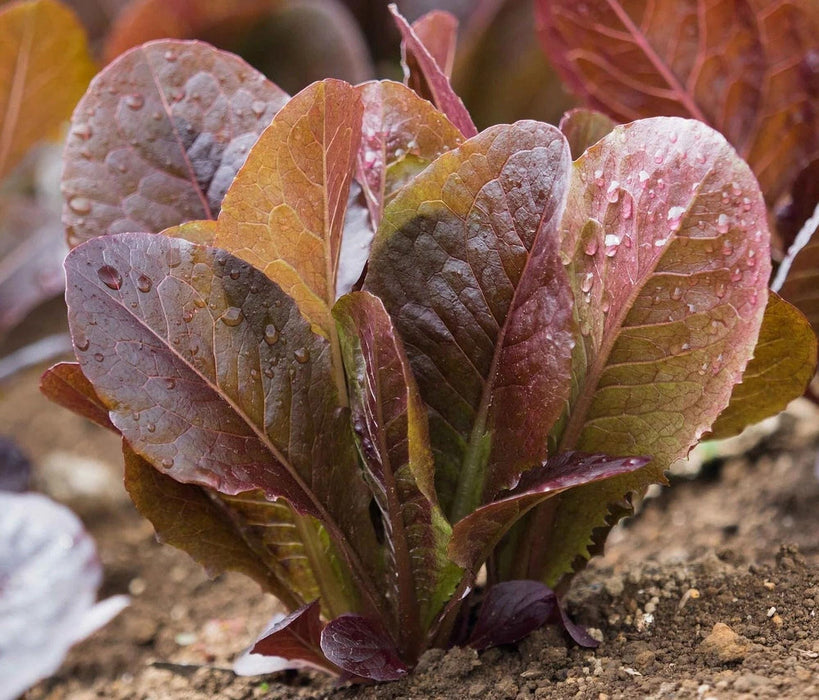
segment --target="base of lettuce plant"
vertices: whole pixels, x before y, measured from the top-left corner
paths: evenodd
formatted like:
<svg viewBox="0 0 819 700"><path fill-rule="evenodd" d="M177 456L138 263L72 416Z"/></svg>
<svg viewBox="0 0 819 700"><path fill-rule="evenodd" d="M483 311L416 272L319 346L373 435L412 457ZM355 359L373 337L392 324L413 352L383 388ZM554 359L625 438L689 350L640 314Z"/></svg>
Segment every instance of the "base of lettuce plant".
<svg viewBox="0 0 819 700"><path fill-rule="evenodd" d="M408 673L426 648L467 642L476 648L515 641L541 624L558 620L580 644L592 641L568 621L553 592L604 539L612 507L664 480L663 472L721 418L732 430L760 417L734 389L753 391L781 371L776 353L754 353L767 306L785 304L768 293L769 236L764 202L752 172L718 133L696 121L662 117L616 126L575 114L559 128L529 120L477 132L447 78L412 27L400 18L409 82L433 98L434 105L399 83L319 81L289 99L237 59L197 42L152 42L125 54L97 76L75 114L65 167L66 219L74 247L66 261L69 321L78 361L48 371L43 389L52 398L123 435L127 490L164 540L187 551L210 570L241 570L279 598L291 613L265 631L253 651L354 679L391 680ZM815 341L799 315L776 313L764 317L799 340L815 364ZM204 83L229 106L218 120L200 101ZM166 205L157 210L134 192L142 193L167 181ZM476 616L475 580L485 564L489 583ZM804 390L788 375L778 398ZM245 102L266 118L249 123ZM236 143L254 143L245 156ZM123 233L135 221L142 231Z"/></svg>

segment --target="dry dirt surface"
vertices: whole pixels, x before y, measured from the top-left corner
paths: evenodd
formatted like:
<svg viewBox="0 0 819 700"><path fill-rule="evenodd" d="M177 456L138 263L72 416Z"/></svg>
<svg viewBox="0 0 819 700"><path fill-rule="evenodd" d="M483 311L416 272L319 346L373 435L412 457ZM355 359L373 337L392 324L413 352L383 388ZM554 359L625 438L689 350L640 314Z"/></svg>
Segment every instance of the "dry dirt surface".
<svg viewBox="0 0 819 700"><path fill-rule="evenodd" d="M613 700L617 698L819 698L819 481L815 466L819 435L819 410L800 400L778 422L774 433L742 443L736 454L711 453L697 479L676 478L674 486L646 502L638 516L613 532L607 553L578 578L568 600L571 614L603 640L595 651L575 647L553 629L540 630L515 647L491 649L479 654L470 649L434 650L425 654L415 672L405 680L377 686L336 688L324 677L290 673L242 679L230 672L232 658L250 642L276 609L275 601L260 594L256 585L233 573L211 580L181 552L155 542L151 527L134 512L121 487L118 443L115 437L48 403L35 392L37 372L29 372L0 387L0 432L14 437L35 461L38 488L67 503L80 514L96 539L107 575L101 595L128 592L134 601L116 620L72 650L58 674L26 693L27 700L110 698L116 700L175 700L275 698L478 698L482 700L535 698Z"/></svg>

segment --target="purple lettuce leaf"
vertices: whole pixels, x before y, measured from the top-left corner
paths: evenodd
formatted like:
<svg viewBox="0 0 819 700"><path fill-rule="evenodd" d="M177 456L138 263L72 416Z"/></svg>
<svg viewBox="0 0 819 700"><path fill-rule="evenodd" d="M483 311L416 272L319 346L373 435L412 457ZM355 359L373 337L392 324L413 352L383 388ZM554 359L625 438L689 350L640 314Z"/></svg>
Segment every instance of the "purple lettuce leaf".
<svg viewBox="0 0 819 700"><path fill-rule="evenodd" d="M556 128L534 122L520 122L514 125L493 127L434 161L387 206L374 244L364 288L381 297L405 345L422 397L429 408L431 440L436 461L436 482L441 503L453 523L502 490L514 485L522 471L545 460L547 437L568 396L573 339L572 296L558 253L558 225L564 206L570 162L568 144Z"/></svg>
<svg viewBox="0 0 819 700"><path fill-rule="evenodd" d="M332 310L338 326L349 388L351 415L366 474L382 517L389 556L385 581L395 608L395 622L402 658L414 660L423 648L424 634L435 616L451 596L462 572L445 557L451 529L438 505L435 491L433 459L429 443L427 417L402 344L380 300L364 291L341 297Z"/></svg>
<svg viewBox="0 0 819 700"><path fill-rule="evenodd" d="M3 680L0 696L3 700L12 700L40 679L56 671L69 648L109 621L128 604L127 596L116 596L95 604L97 590L102 580L102 571L93 542L80 521L70 510L39 494L16 494L0 492L0 640L0 676Z"/></svg>
<svg viewBox="0 0 819 700"><path fill-rule="evenodd" d="M401 679L410 670L402 660L393 640L381 624L360 615L348 614L334 619L327 623L321 633L321 648L328 660L351 675L378 681L389 681Z"/></svg>
<svg viewBox="0 0 819 700"><path fill-rule="evenodd" d="M63 189L66 202L62 216L71 246L101 234L128 231L157 232L185 221L216 218L224 195L253 143L287 100L286 94L239 58L202 43L162 40L136 47L113 62L96 77L75 110L64 158Z"/></svg>
<svg viewBox="0 0 819 700"><path fill-rule="evenodd" d="M615 127L616 123L603 113L592 110L578 108L566 112L560 120L559 127L569 143L573 160L578 159L588 148L592 146L605 136Z"/></svg>
<svg viewBox="0 0 819 700"><path fill-rule="evenodd" d="M466 138L474 137L478 132L462 101L455 93L445 72L421 40L412 27L398 11L396 5L390 4L390 10L402 37L402 53L406 82L423 85L421 97L430 96L430 100L440 111L444 113Z"/></svg>
<svg viewBox="0 0 819 700"><path fill-rule="evenodd" d="M109 412L111 420L135 452L162 472L181 482L206 487L227 496L260 489L270 501L282 497L300 514L321 521L362 593L364 610L378 610L383 604L372 583L380 567L378 549L369 519L369 493L359 472L348 418L335 388L328 341L313 333L290 297L260 272L223 251L195 245L181 239L140 233L96 238L78 247L67 258L69 322L80 366ZM314 551L322 551L320 542L313 542Z"/></svg>
<svg viewBox="0 0 819 700"><path fill-rule="evenodd" d="M40 391L53 402L78 414L107 429L118 432L109 419L107 408L97 395L92 385L84 375L78 363L72 362L61 362L51 367L45 371L40 380Z"/></svg>

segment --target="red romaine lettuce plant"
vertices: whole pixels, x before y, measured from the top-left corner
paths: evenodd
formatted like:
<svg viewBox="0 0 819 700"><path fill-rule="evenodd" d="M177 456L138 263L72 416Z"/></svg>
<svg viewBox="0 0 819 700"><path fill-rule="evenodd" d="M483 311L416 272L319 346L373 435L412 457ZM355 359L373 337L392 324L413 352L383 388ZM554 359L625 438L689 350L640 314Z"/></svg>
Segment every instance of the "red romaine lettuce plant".
<svg viewBox="0 0 819 700"><path fill-rule="evenodd" d="M749 421L735 387L758 388L758 377L778 376L779 354L753 354L768 297L769 239L764 201L751 170L719 134L699 121L657 117L615 128L574 160L563 132L533 120L476 131L433 53L400 17L409 82L428 92L436 107L400 83L320 81L290 99L238 59L197 42L159 41L131 50L99 74L76 110L64 163L65 221L73 248L66 261L69 317L78 363L60 364L44 375L44 389L50 397L123 435L127 490L163 540L187 551L210 570L236 569L254 578L292 612L265 632L254 651L352 678L391 680L408 672L425 648L464 642L479 648L512 641L550 620L559 620L577 640L589 642L567 619L550 588L567 579L633 493L640 494L719 420ZM490 587L470 631L476 576L486 564ZM581 124L571 132L574 147L597 128Z"/></svg>

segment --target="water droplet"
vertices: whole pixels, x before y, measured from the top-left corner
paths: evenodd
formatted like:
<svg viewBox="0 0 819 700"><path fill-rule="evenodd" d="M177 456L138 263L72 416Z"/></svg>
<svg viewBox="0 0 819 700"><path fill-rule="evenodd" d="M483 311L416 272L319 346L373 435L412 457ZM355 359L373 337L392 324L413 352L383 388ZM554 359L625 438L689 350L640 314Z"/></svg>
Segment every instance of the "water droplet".
<svg viewBox="0 0 819 700"><path fill-rule="evenodd" d="M661 191L665 190L665 183L663 178L659 178L657 182L657 189Z"/></svg>
<svg viewBox="0 0 819 700"><path fill-rule="evenodd" d="M742 194L742 190L736 182L732 182L731 185L731 189L732 193L734 196L738 196Z"/></svg>
<svg viewBox="0 0 819 700"><path fill-rule="evenodd" d="M125 103L129 108L133 110L137 110L141 109L144 105L144 96L139 93L134 93L127 95L124 99Z"/></svg>
<svg viewBox="0 0 819 700"><path fill-rule="evenodd" d="M704 152L700 152L696 157L697 162L701 164L705 164L706 163L707 157L705 153Z"/></svg>
<svg viewBox="0 0 819 700"><path fill-rule="evenodd" d="M724 234L728 233L729 227L729 223L727 215L723 213L719 215L717 222L717 229L719 233Z"/></svg>
<svg viewBox="0 0 819 700"><path fill-rule="evenodd" d="M165 458L163 459L162 459L161 463L164 468L168 469L172 468L174 464L174 460L171 458Z"/></svg>
<svg viewBox="0 0 819 700"><path fill-rule="evenodd" d="M601 186L604 184L603 175L603 171L602 169L598 169L594 172L595 182L597 186Z"/></svg>
<svg viewBox="0 0 819 700"><path fill-rule="evenodd" d="M175 62L177 59L177 55L174 51L170 50L166 50L168 51L165 51L164 56L165 60L169 62Z"/></svg>
<svg viewBox="0 0 819 700"><path fill-rule="evenodd" d="M147 432L151 433L155 432L156 428L155 424L151 422L149 422L146 426Z"/></svg>
<svg viewBox="0 0 819 700"><path fill-rule="evenodd" d="M676 231L680 229L683 214L685 213L685 207L677 206L669 209L667 216L667 220L669 223L672 231Z"/></svg>
<svg viewBox="0 0 819 700"><path fill-rule="evenodd" d="M722 255L727 257L732 255L734 248L733 243L729 240L725 240L723 243L721 253L722 251Z"/></svg>
<svg viewBox="0 0 819 700"><path fill-rule="evenodd" d="M307 363L310 359L310 353L308 349L303 347L304 348L299 348L294 351L294 356L298 363L303 364Z"/></svg>
<svg viewBox="0 0 819 700"><path fill-rule="evenodd" d="M593 285L593 272L588 272L584 277L581 282L581 291L585 293L589 292Z"/></svg>
<svg viewBox="0 0 819 700"><path fill-rule="evenodd" d="M175 380L172 378L167 378L165 381L166 389L171 390L175 389L176 385Z"/></svg>
<svg viewBox="0 0 819 700"><path fill-rule="evenodd" d="M742 272L739 268L735 268L731 275L731 281L733 282L737 282L741 280L743 275L742 276Z"/></svg>
<svg viewBox="0 0 819 700"><path fill-rule="evenodd" d="M678 136L676 132L671 132L669 135L669 141L672 143L676 143L678 139Z"/></svg>
<svg viewBox="0 0 819 700"><path fill-rule="evenodd" d="M230 271L229 276L232 280L238 280L240 276L240 272L239 269L235 268Z"/></svg>
<svg viewBox="0 0 819 700"><path fill-rule="evenodd" d="M195 315L193 309L185 309L182 314L182 318L185 323L190 323L193 319Z"/></svg>
<svg viewBox="0 0 819 700"><path fill-rule="evenodd" d="M178 267L181 263L181 253L177 247L168 248L166 260L169 268L173 268Z"/></svg>
<svg viewBox="0 0 819 700"><path fill-rule="evenodd" d="M682 289L679 287L675 287L672 291L670 295L671 299L677 301L681 299L682 295Z"/></svg>
<svg viewBox="0 0 819 700"><path fill-rule="evenodd" d="M83 336L75 335L74 342L76 349L83 352L89 349L90 342L87 338Z"/></svg>
<svg viewBox="0 0 819 700"><path fill-rule="evenodd" d="M97 362L101 362L105 359L103 354L101 353L94 353L94 358Z"/></svg>
<svg viewBox="0 0 819 700"><path fill-rule="evenodd" d="M664 155L662 151L660 150L659 150L655 153L654 158L654 162L657 164L662 164L664 159Z"/></svg>
<svg viewBox="0 0 819 700"><path fill-rule="evenodd" d="M140 292L147 293L151 291L152 287L152 281L147 275L141 274L138 278L136 284L137 288Z"/></svg>
<svg viewBox="0 0 819 700"><path fill-rule="evenodd" d="M715 292L716 296L721 299L726 295L727 288L725 283L721 281L716 285Z"/></svg>
<svg viewBox="0 0 819 700"><path fill-rule="evenodd" d="M219 319L225 324L230 327L238 326L244 319L243 313L241 309L237 307L228 307Z"/></svg>
<svg viewBox="0 0 819 700"><path fill-rule="evenodd" d="M250 372L250 376L253 381L257 380L259 375L258 371L255 369L251 369Z"/></svg>
<svg viewBox="0 0 819 700"><path fill-rule="evenodd" d="M113 267L109 265L104 265L98 269L97 273L100 280L108 287L113 290L120 290L122 283L122 278L119 272Z"/></svg>
<svg viewBox="0 0 819 700"><path fill-rule="evenodd" d="M272 368L268 367L263 372L265 376L269 378L273 378L274 376L274 372Z"/></svg>
<svg viewBox="0 0 819 700"><path fill-rule="evenodd" d="M587 319L583 319L580 324L580 331L583 336L589 336L591 333L591 325Z"/></svg>
<svg viewBox="0 0 819 700"><path fill-rule="evenodd" d="M587 242L584 250L585 250L586 255L593 256L597 252L598 246L598 241L596 236L592 236Z"/></svg>
<svg viewBox="0 0 819 700"><path fill-rule="evenodd" d="M401 148L397 148L395 151L395 158L398 159L402 158L406 153L406 151L405 150Z"/></svg>
<svg viewBox="0 0 819 700"><path fill-rule="evenodd" d="M82 196L74 196L69 200L68 205L72 212L81 216L89 214L92 209L92 203L90 199Z"/></svg>
<svg viewBox="0 0 819 700"><path fill-rule="evenodd" d="M622 206L622 216L625 221L631 218L633 209L632 199L630 196L626 196L623 201Z"/></svg>
<svg viewBox="0 0 819 700"><path fill-rule="evenodd" d="M604 313L608 313L610 309L611 305L611 296L609 292L605 292L601 301L601 308Z"/></svg>
<svg viewBox="0 0 819 700"><path fill-rule="evenodd" d="M280 335L278 329L272 324L268 324L265 329L264 333L264 337L265 341L268 345L274 345L278 342Z"/></svg>
<svg viewBox="0 0 819 700"><path fill-rule="evenodd" d="M619 245L621 241L620 237L614 234L606 234L604 241L605 246L615 246Z"/></svg>
<svg viewBox="0 0 819 700"><path fill-rule="evenodd" d="M748 197L744 197L742 201L742 205L743 211L747 212L750 211L750 210L752 206L751 201Z"/></svg>
<svg viewBox="0 0 819 700"><path fill-rule="evenodd" d="M609 203L616 203L619 199L619 182L615 180L611 182L606 194L606 198Z"/></svg>
<svg viewBox="0 0 819 700"><path fill-rule="evenodd" d="M86 123L81 123L74 126L72 130L72 133L79 138L84 140L88 140L93 134L93 130L90 124Z"/></svg>
<svg viewBox="0 0 819 700"><path fill-rule="evenodd" d="M649 173L642 169L639 173L639 179L641 183L645 183L649 178L650 177Z"/></svg>

